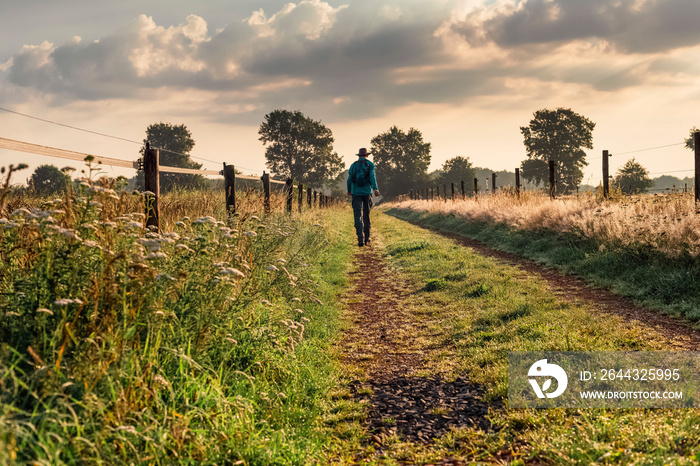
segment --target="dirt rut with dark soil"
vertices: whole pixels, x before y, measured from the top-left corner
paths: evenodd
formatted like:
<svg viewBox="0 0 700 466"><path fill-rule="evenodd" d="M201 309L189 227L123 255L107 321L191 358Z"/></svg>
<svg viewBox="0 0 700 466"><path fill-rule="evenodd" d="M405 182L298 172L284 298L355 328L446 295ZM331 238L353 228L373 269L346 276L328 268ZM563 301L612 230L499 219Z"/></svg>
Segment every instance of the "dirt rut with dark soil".
<svg viewBox="0 0 700 466"><path fill-rule="evenodd" d="M489 429L490 424L486 417L488 406L482 399L483 388L470 382L466 374L448 382L438 377L420 376L426 351L418 337L423 329L403 304L410 297L399 277L386 263L375 247L364 247L356 253L351 274L352 288L345 297L353 323L347 331L343 342L344 362L362 369L366 379L350 382L349 387L355 399L366 399L369 405L367 424L374 443L380 445L390 436L397 435L407 441L429 444L452 428L472 426Z"/></svg>

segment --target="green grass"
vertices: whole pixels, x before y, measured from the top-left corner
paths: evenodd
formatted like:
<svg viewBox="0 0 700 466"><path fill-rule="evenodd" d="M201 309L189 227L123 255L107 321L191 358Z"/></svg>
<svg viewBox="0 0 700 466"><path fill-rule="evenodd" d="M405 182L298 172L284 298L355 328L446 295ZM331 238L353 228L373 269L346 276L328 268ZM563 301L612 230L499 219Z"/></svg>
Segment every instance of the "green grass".
<svg viewBox="0 0 700 466"><path fill-rule="evenodd" d="M434 373L468 373L472 380L485 386L485 399L493 401L507 401L507 356L509 351L526 351L663 350L664 341L656 332L623 321L615 316L598 314L582 304L566 302L549 291L546 283L518 269L480 255L441 236L386 215L379 215L373 225L379 230L387 247L386 256L403 277L414 283L410 306L432 336L434 349L430 353L429 370ZM499 458L521 464L532 461L553 464L695 464L700 456L700 411L694 409L676 410L647 410L561 409L539 410L491 409L491 421L501 430L489 433L466 429L456 431L441 440L435 448L432 459L449 450L455 451L456 456L472 461L495 461Z"/></svg>
<svg viewBox="0 0 700 466"><path fill-rule="evenodd" d="M343 291L352 242L348 242L349 214L339 220L333 210L258 218L247 212L229 221L193 216L172 224L174 230L161 234L142 229L143 215L131 212L123 196L94 185L75 197L67 196L33 211L19 210L3 220L0 232L0 464L237 464L307 464L321 459L333 430L322 421L333 405L328 396L337 386L338 369L332 346L340 329L338 295ZM189 202L189 212L197 212L197 202ZM177 208L186 213L185 197Z"/></svg>
<svg viewBox="0 0 700 466"><path fill-rule="evenodd" d="M585 278L596 286L605 287L617 294L634 299L639 303L663 312L686 317L694 322L700 319L700 262L689 256L669 258L660 251L642 245L602 249L591 242L575 236L546 230L535 231L523 230L496 223L472 222L458 217L396 209L390 209L386 212L396 217L428 227L478 240L492 247L519 255Z"/></svg>

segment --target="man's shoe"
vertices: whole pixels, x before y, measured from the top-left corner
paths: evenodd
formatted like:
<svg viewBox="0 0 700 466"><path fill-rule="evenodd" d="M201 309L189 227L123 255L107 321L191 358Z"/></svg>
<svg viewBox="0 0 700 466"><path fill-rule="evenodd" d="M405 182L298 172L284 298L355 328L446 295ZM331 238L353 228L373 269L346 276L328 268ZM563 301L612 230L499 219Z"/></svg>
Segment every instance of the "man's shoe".
<svg viewBox="0 0 700 466"><path fill-rule="evenodd" d="M366 240L365 238L364 245L368 245L370 244L370 240L368 237Z"/></svg>
<svg viewBox="0 0 700 466"><path fill-rule="evenodd" d="M361 242L363 241L361 240L358 241L358 246L360 247L364 246L365 243Z"/></svg>

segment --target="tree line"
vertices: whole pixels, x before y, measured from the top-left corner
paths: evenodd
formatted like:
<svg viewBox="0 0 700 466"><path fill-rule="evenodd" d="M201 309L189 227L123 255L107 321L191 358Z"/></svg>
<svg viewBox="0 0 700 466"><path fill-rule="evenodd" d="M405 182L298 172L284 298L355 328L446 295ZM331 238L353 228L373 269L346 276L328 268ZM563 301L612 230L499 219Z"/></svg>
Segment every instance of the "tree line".
<svg viewBox="0 0 700 466"><path fill-rule="evenodd" d="M266 165L275 179L291 178L315 189L341 194L347 174L343 160L333 148L334 138L331 130L325 125L297 111L278 109L265 115L258 131L259 139L265 148ZM587 166L585 149L593 149L594 122L568 108L536 110L527 126L520 127L527 158L520 165L522 179L533 186L545 186L549 181L548 161L553 160L557 164L558 191L566 194L577 190L583 179L583 167ZM438 186L465 183L466 190L471 193L474 188L472 180L485 170L473 166L468 156L458 155L445 161L440 169L428 173L431 157L431 143L424 141L422 133L416 127L405 131L394 125L371 139L369 149L372 154L384 196L390 199L412 190ZM192 135L184 124L177 125L161 122L147 126L142 154L147 143L160 149L160 164L169 166L196 169L203 165L193 161L190 153L196 144ZM617 173L612 182L625 193L646 192L653 184L646 169L632 158ZM42 165L36 169L29 182L30 188L42 194L63 190L70 179L65 173L52 166ZM209 183L202 175L163 173L161 177L161 189L166 192L175 188L203 188ZM135 188L143 187L143 174L139 173L130 181ZM698 130L694 126L685 142L686 148L693 149L693 133Z"/></svg>

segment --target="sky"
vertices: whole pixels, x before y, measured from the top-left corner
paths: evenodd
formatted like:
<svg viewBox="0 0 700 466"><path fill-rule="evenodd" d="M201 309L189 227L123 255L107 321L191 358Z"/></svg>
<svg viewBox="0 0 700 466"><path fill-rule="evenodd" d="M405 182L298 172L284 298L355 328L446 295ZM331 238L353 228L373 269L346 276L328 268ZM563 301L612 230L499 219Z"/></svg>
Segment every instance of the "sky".
<svg viewBox="0 0 700 466"><path fill-rule="evenodd" d="M535 110L568 107L596 123L583 183L597 184L601 179L601 150L610 150L612 174L633 156L656 177L665 172L679 177L692 176L693 153L681 145L693 126L700 126L700 2L696 0L236 0L122 0L116 3L79 0L3 0L0 4L0 108L133 141L108 138L0 111L0 137L97 155L135 160L148 124L163 122L187 125L197 143L191 155L208 169L219 170L222 162L233 164L247 174L260 174L265 168L264 150L257 131L266 114L276 109L298 110L332 129L335 149L349 165L360 147L370 147L370 139L395 125L404 130L415 127L431 145L431 170L440 168L445 160L461 154L477 166L514 171L526 157L520 126L527 126ZM15 181L29 177L36 166L49 163L62 167L76 163L0 149L0 166L22 163L31 165ZM129 169L104 167L105 175L134 175Z"/></svg>

